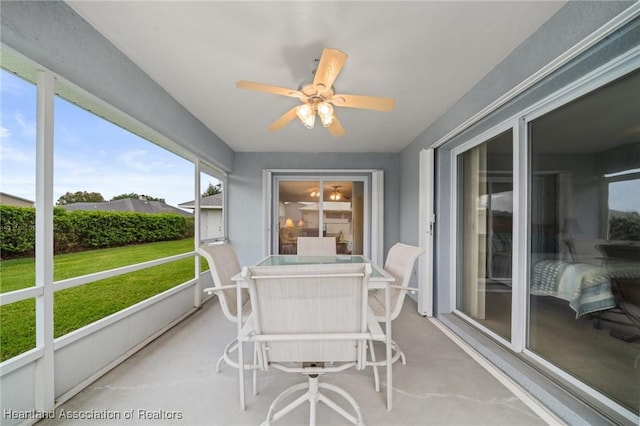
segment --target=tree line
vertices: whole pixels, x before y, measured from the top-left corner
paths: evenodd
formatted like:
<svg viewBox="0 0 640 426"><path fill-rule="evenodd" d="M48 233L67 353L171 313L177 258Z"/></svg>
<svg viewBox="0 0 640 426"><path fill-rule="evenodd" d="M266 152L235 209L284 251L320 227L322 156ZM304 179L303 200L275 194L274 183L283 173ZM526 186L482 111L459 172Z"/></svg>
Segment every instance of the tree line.
<svg viewBox="0 0 640 426"><path fill-rule="evenodd" d="M80 191L74 192L67 192L58 198L56 205L60 206L83 202L94 203L108 202L107 201L100 192ZM139 199L143 198L149 201L154 201L165 202L165 199L137 193L124 193L113 197L108 201L114 201L124 199ZM221 184L214 185L210 182L206 190L202 194L203 197L212 195L222 192Z"/></svg>
<svg viewBox="0 0 640 426"><path fill-rule="evenodd" d="M58 198L56 205L60 206L83 202L108 202L101 193L97 192L79 191L74 192L67 192ZM131 199L145 198L149 201L156 201L165 202L165 198L158 198L142 194L132 193L124 193L113 197L108 201L114 201L122 199Z"/></svg>

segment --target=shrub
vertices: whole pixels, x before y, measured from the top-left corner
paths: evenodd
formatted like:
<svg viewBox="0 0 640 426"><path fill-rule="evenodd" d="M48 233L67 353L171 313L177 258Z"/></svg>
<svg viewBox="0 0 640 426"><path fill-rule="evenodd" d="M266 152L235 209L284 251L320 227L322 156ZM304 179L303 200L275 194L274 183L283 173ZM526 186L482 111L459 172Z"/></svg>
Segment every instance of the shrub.
<svg viewBox="0 0 640 426"><path fill-rule="evenodd" d="M14 257L19 255L26 256L33 256L35 249L35 208L29 208L8 206L0 205L0 250L2 257Z"/></svg>
<svg viewBox="0 0 640 426"><path fill-rule="evenodd" d="M636 212L631 212L624 215L619 215L611 217L609 221L609 239L614 240L623 240L640 241L640 215Z"/></svg>
<svg viewBox="0 0 640 426"><path fill-rule="evenodd" d="M118 212L86 211L69 211L59 208L54 208L54 252L58 254L98 248L104 248L160 241L177 240L193 236L194 219L172 214L157 214ZM18 207L0 206L0 231L2 258L33 256L35 245L35 209Z"/></svg>

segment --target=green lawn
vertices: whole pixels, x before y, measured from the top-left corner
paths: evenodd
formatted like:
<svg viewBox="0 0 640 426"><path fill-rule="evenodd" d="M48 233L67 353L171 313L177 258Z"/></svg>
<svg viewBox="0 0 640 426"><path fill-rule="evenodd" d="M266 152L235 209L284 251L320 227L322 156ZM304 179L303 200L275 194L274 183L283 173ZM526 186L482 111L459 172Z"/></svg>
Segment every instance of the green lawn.
<svg viewBox="0 0 640 426"><path fill-rule="evenodd" d="M54 296L54 336L58 337L77 329L175 286L192 278L194 273L194 260L189 258L77 287L56 292ZM54 279L59 280L160 258L193 250L193 239L179 240L99 250L55 256L54 263ZM0 307L0 357L2 361L35 347L35 301L31 299ZM0 264L0 280L2 293L35 285L35 259L3 260ZM203 261L203 270L208 266Z"/></svg>

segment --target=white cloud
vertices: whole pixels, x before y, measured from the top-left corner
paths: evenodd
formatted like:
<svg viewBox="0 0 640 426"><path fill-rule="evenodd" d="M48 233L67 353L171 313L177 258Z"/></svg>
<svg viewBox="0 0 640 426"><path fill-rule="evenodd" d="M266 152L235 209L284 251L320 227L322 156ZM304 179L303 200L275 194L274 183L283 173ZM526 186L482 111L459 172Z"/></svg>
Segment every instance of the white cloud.
<svg viewBox="0 0 640 426"><path fill-rule="evenodd" d="M148 150L136 149L121 154L118 158L124 165L131 169L147 173L156 170L161 167L166 170L169 166L164 159L155 159L149 156Z"/></svg>
<svg viewBox="0 0 640 426"><path fill-rule="evenodd" d="M5 139L10 137L11 136L11 132L6 128L2 126L0 126L0 139Z"/></svg>
<svg viewBox="0 0 640 426"><path fill-rule="evenodd" d="M3 168L9 167L13 164L28 165L35 167L35 146L30 147L12 144L12 141L4 140L0 146L0 156Z"/></svg>
<svg viewBox="0 0 640 426"><path fill-rule="evenodd" d="M151 166L143 160L148 153L144 150L133 150L121 154L118 158L124 165L130 168L141 171L147 171L151 170Z"/></svg>
<svg viewBox="0 0 640 426"><path fill-rule="evenodd" d="M65 144L63 145L75 146L79 145L84 141L81 141L79 137L65 125L63 124L56 123L56 144L59 145Z"/></svg>
<svg viewBox="0 0 640 426"><path fill-rule="evenodd" d="M23 114L18 113L13 116L14 120L19 127L21 131L22 135L34 141L36 137L36 125L35 121L30 122L25 118Z"/></svg>

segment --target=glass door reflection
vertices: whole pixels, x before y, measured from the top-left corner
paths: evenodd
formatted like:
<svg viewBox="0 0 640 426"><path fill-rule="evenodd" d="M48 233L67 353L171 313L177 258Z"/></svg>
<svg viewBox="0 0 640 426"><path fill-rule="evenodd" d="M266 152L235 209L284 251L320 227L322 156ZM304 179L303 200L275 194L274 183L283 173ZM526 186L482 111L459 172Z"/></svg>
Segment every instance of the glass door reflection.
<svg viewBox="0 0 640 426"><path fill-rule="evenodd" d="M303 236L316 237L321 236L336 237L336 253L341 254L363 254L365 204L364 185L363 181L322 180L279 180L278 185L278 208L277 221L278 235L277 254L297 254L297 238Z"/></svg>

